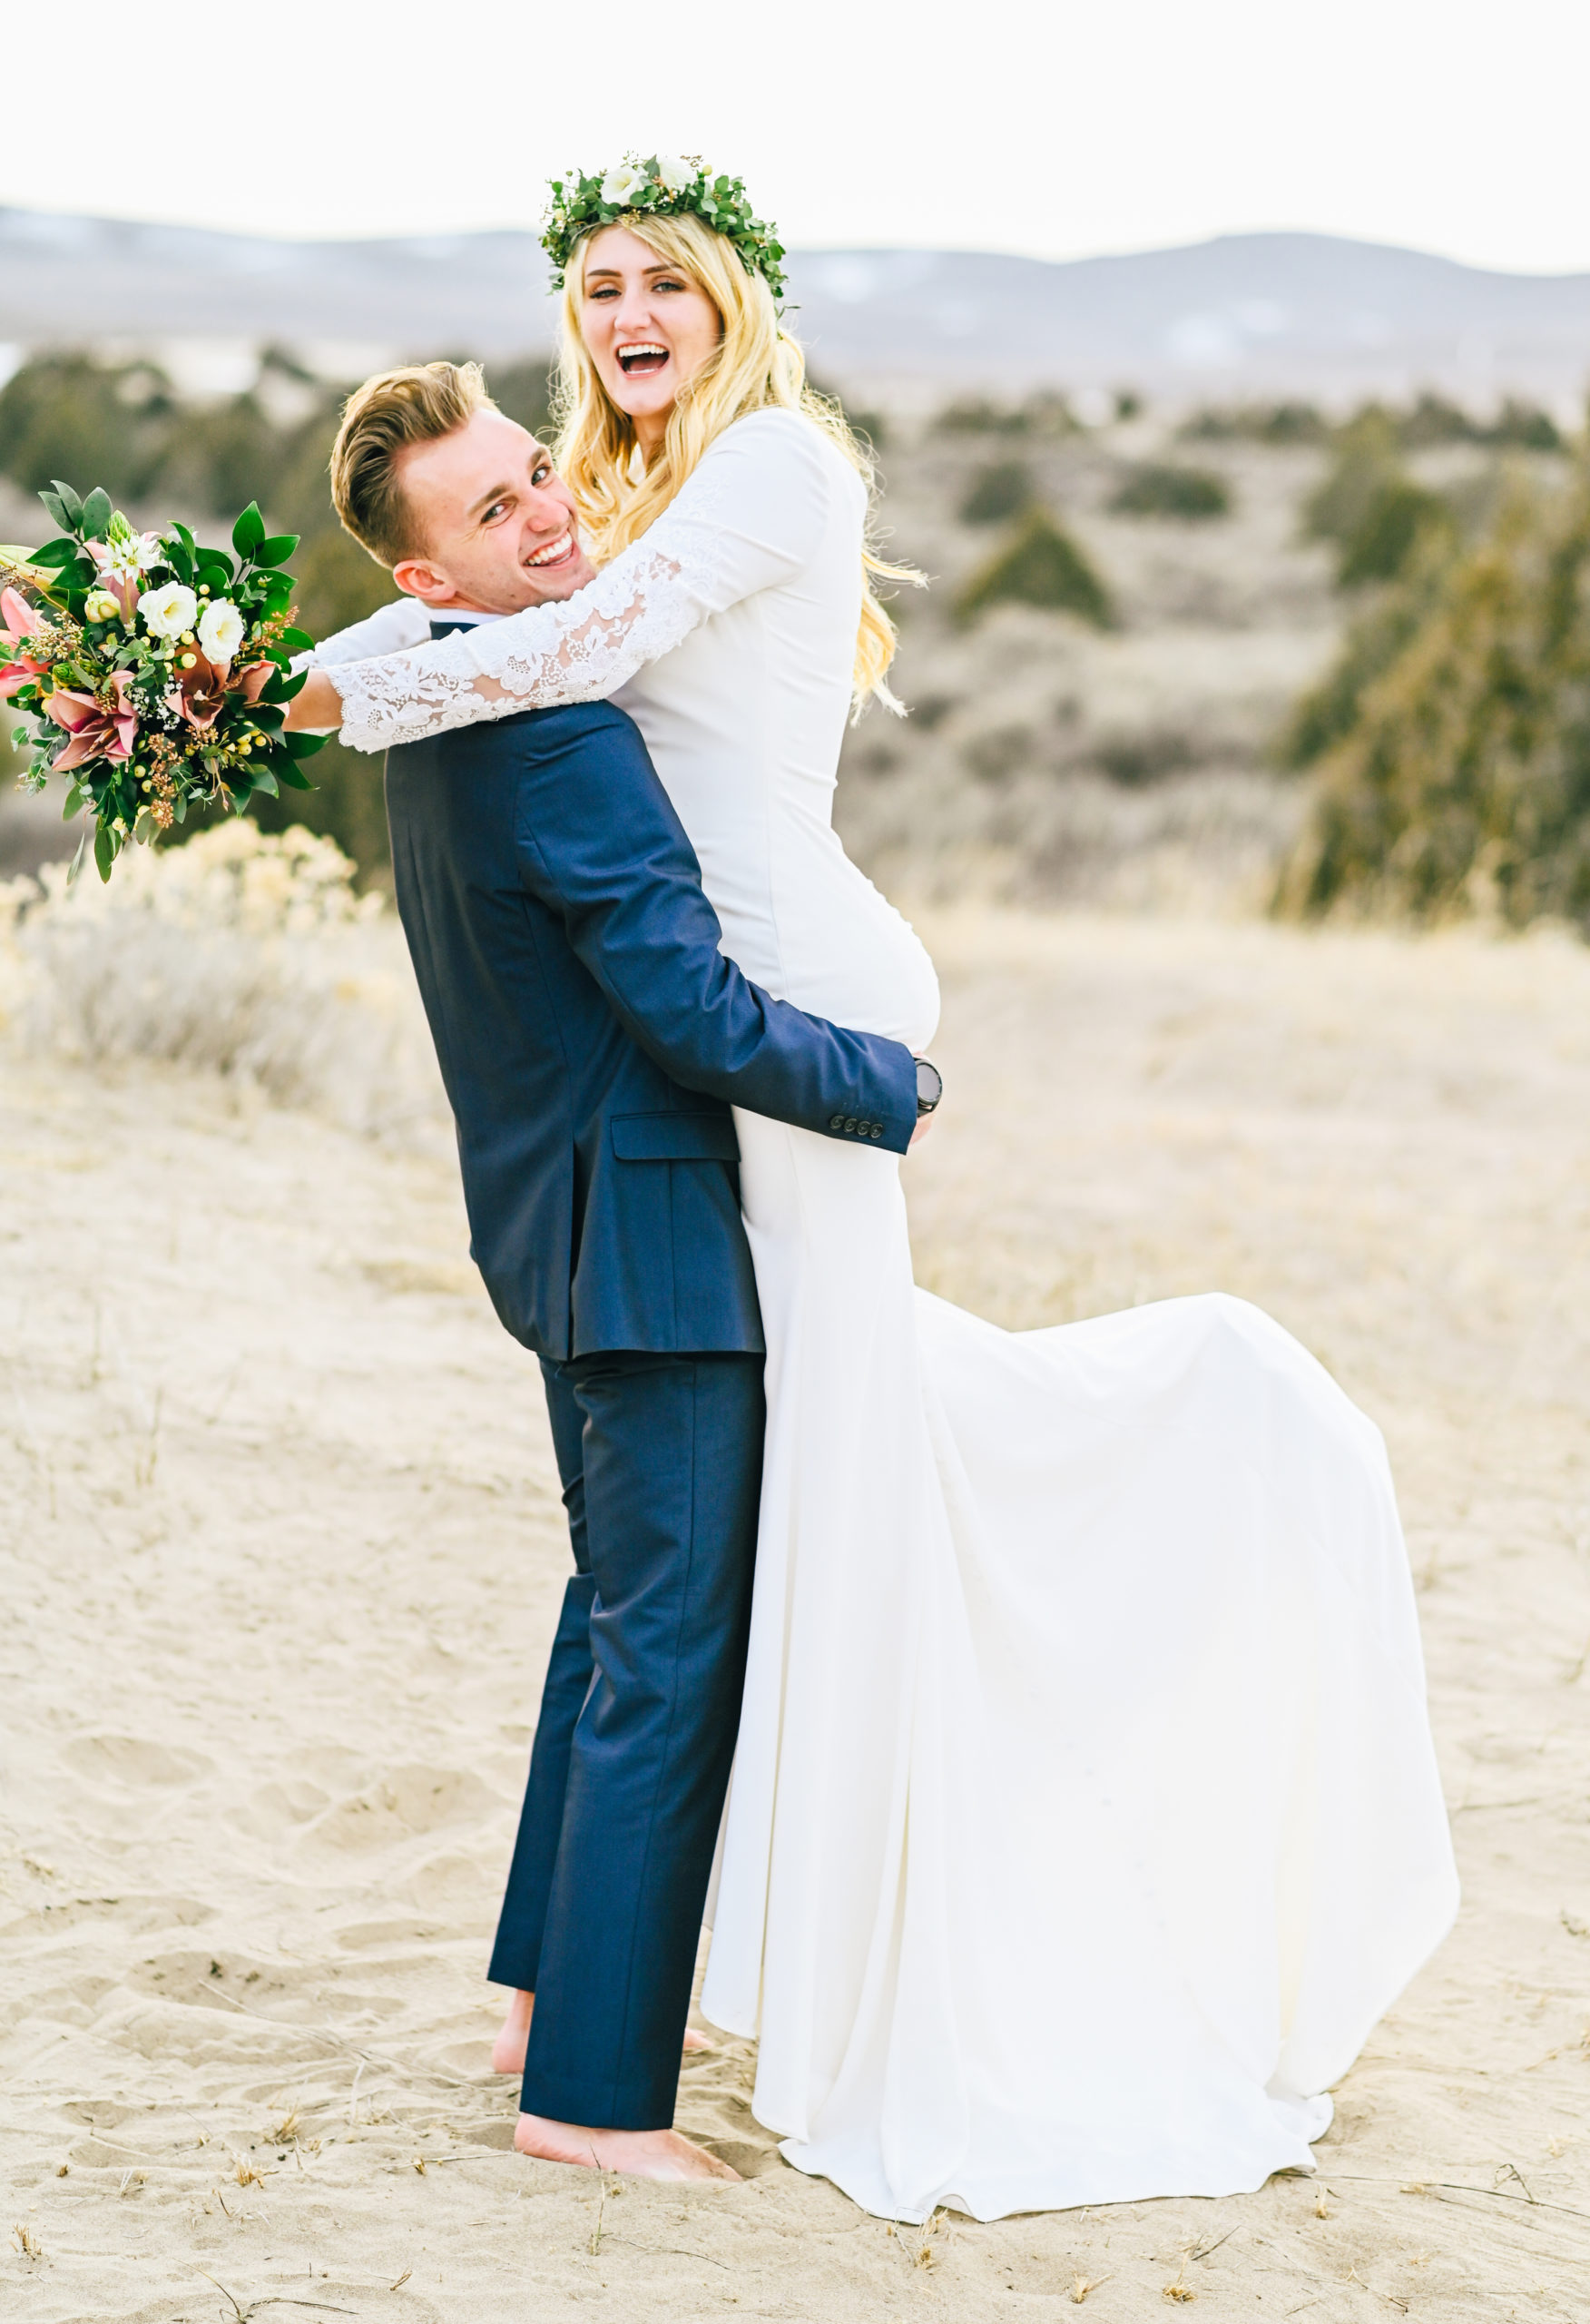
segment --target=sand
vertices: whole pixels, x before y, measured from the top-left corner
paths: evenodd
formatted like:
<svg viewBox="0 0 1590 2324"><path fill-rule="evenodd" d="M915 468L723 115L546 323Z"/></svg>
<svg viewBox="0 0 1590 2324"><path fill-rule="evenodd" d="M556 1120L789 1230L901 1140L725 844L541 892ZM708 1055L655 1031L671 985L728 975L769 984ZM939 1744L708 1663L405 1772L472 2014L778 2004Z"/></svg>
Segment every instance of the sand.
<svg viewBox="0 0 1590 2324"><path fill-rule="evenodd" d="M149 1065L89 1069L0 1049L0 1547L5 1557L0 2313L23 2324L260 2319L820 2319L1157 2316L1193 2299L1209 2317L1576 2318L1590 2269L1590 953L1555 935L1512 943L1157 921L961 918L928 929L946 970L947 1109L910 1175L923 1280L1014 1326L1216 1285L1260 1301L1308 1342L1389 1432L1428 1644L1435 1718L1467 1886L1462 1921L1343 2082L1320 2171L1244 2196L896 2231L786 2168L748 2112L749 2051L729 2041L685 2071L678 2120L749 2174L727 2191L640 2188L515 2157L515 2088L486 2070L496 2005L481 1979L566 1551L533 1364L500 1331L468 1266L454 1169L440 1152L391 1150L211 1078Z"/></svg>

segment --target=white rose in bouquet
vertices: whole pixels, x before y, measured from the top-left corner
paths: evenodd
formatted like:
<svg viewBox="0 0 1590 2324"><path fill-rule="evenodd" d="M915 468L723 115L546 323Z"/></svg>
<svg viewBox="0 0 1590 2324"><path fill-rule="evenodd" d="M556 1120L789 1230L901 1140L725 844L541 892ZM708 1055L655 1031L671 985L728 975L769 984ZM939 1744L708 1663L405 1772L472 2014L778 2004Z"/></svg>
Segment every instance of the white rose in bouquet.
<svg viewBox="0 0 1590 2324"><path fill-rule="evenodd" d="M212 602L205 609L200 620L197 634L200 646L211 663L229 665L241 644L245 634L245 624L237 608L230 600L222 598Z"/></svg>
<svg viewBox="0 0 1590 2324"><path fill-rule="evenodd" d="M178 637L191 628L196 615L198 600L192 589L180 583L171 582L157 589L142 593L138 599L138 610L151 634L158 637L170 639Z"/></svg>

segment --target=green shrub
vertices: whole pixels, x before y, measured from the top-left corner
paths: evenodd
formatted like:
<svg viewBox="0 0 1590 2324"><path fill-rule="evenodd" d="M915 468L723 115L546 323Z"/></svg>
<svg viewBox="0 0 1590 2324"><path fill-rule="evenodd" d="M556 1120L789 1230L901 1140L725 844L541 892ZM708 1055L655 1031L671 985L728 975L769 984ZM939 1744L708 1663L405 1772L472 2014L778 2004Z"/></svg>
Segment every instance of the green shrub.
<svg viewBox="0 0 1590 2324"><path fill-rule="evenodd" d="M1551 453L1564 449L1562 434L1549 414L1536 405L1508 397L1495 419L1485 423L1438 393L1425 391L1408 411L1392 417L1399 442L1408 450L1458 442Z"/></svg>
<svg viewBox="0 0 1590 2324"><path fill-rule="evenodd" d="M1017 405L1004 405L985 397L959 398L942 409L932 424L937 432L951 434L1058 437L1076 433L1077 423L1064 395L1051 389L1035 393Z"/></svg>
<svg viewBox="0 0 1590 2324"><path fill-rule="evenodd" d="M499 409L544 442L547 441L551 428L551 365L543 359L527 359L492 367L487 381L489 390Z"/></svg>
<svg viewBox="0 0 1590 2324"><path fill-rule="evenodd" d="M1487 537L1436 571L1418 572L1401 612L1401 635L1373 677L1360 668L1355 714L1322 762L1322 791L1310 828L1283 874L1277 908L1297 915L1318 914L1346 901L1433 919L1481 909L1519 926L1545 913L1574 920L1590 934L1590 480L1582 475L1569 495L1512 497Z"/></svg>
<svg viewBox="0 0 1590 2324"><path fill-rule="evenodd" d="M1202 521L1223 517L1231 512L1232 497L1225 480L1212 471L1168 464L1149 463L1137 468L1126 477L1110 504L1116 513L1139 517L1161 517L1183 521Z"/></svg>
<svg viewBox="0 0 1590 2324"><path fill-rule="evenodd" d="M1559 452L1565 448L1563 435L1549 414L1537 407L1508 398L1497 419L1484 432L1484 440L1497 446L1544 452Z"/></svg>
<svg viewBox="0 0 1590 2324"><path fill-rule="evenodd" d="M0 471L30 494L62 476L82 491L101 484L118 499L132 498L146 489L164 454L177 412L167 379L152 365L103 365L83 354L40 355L23 364L0 390Z"/></svg>
<svg viewBox="0 0 1590 2324"><path fill-rule="evenodd" d="M1031 472L1023 462L1011 460L987 466L977 475L957 512L962 524L976 526L1006 522L1023 514L1035 503L1036 493Z"/></svg>
<svg viewBox="0 0 1590 2324"><path fill-rule="evenodd" d="M1114 782L1126 788L1144 788L1170 774L1183 773L1195 763L1195 754L1185 734L1169 727L1122 733L1102 739L1093 753L1098 767Z"/></svg>
<svg viewBox="0 0 1590 2324"><path fill-rule="evenodd" d="M1352 625L1338 659L1324 677L1300 698L1279 740L1276 754L1281 766L1299 771L1315 765L1351 732L1358 721L1365 694L1398 659L1427 615L1442 580L1450 552L1449 537L1442 535L1423 541L1399 586L1376 595L1368 611Z"/></svg>
<svg viewBox="0 0 1590 2324"><path fill-rule="evenodd" d="M1016 603L1075 614L1098 628L1112 626L1115 616L1107 590L1080 549L1042 507L1035 507L1013 539L978 567L956 596L955 613L964 622L1001 603Z"/></svg>
<svg viewBox="0 0 1590 2324"><path fill-rule="evenodd" d="M1321 445L1330 439L1331 426L1317 407L1303 401L1285 401L1274 404L1228 408L1207 408L1192 415L1179 431L1184 439L1198 441L1223 441L1248 439L1276 447Z"/></svg>
<svg viewBox="0 0 1590 2324"><path fill-rule="evenodd" d="M1369 405L1341 430L1330 468L1304 507L1304 530L1310 537L1332 542L1338 550L1337 585L1344 589L1396 579L1409 570L1420 542L1430 536L1453 534L1457 521L1450 502L1413 481L1401 464L1395 420L1380 408Z"/></svg>
<svg viewBox="0 0 1590 2324"><path fill-rule="evenodd" d="M1357 525L1341 539L1337 586L1347 589L1398 578L1408 570L1422 538L1428 534L1451 534L1456 521L1448 502L1404 477L1390 477L1381 483L1370 497Z"/></svg>
<svg viewBox="0 0 1590 2324"><path fill-rule="evenodd" d="M1440 395L1428 390L1418 398L1412 409L1395 420L1397 436L1403 448L1413 449L1431 446L1482 440L1483 432L1468 412Z"/></svg>
<svg viewBox="0 0 1590 2324"><path fill-rule="evenodd" d="M1330 465L1303 507L1303 530L1308 537L1341 545L1359 526L1376 493L1388 479L1402 473L1395 428L1387 415L1375 407L1362 412L1338 435Z"/></svg>

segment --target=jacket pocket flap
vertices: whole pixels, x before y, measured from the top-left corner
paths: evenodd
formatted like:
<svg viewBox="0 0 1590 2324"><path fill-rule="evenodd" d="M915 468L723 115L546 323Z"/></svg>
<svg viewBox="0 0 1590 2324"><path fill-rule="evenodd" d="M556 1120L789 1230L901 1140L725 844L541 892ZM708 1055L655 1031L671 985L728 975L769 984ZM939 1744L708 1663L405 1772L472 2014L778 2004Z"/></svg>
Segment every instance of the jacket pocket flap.
<svg viewBox="0 0 1590 2324"><path fill-rule="evenodd" d="M610 1127L613 1151L619 1159L643 1161L685 1159L709 1159L735 1162L741 1158L732 1117L729 1114L667 1112L613 1117Z"/></svg>

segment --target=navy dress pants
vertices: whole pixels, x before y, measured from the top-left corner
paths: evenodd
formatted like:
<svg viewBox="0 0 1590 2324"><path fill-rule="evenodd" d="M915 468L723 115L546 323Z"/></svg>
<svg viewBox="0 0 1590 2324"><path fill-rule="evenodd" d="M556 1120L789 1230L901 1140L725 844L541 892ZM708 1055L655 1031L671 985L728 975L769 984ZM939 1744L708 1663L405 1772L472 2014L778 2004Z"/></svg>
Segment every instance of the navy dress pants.
<svg viewBox="0 0 1590 2324"><path fill-rule="evenodd" d="M589 2127L646 2130L671 2126L702 1912L736 1738L747 1649L765 1416L761 1354L616 1353L542 1363L575 1563L550 1659L522 1816L488 1977L536 1994L521 2100L525 2112Z"/></svg>

